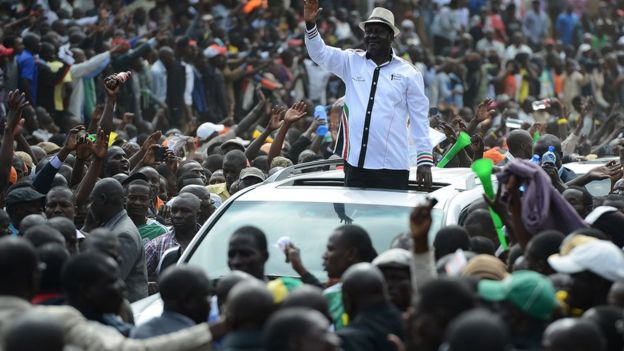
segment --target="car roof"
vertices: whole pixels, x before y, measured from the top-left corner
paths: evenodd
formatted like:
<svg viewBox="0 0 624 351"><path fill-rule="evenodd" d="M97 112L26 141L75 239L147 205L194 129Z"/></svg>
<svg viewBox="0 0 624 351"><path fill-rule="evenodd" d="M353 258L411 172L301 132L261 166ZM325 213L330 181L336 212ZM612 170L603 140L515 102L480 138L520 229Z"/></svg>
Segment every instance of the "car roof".
<svg viewBox="0 0 624 351"><path fill-rule="evenodd" d="M343 160L324 160L287 168L272 176L263 183L236 197L236 201L279 201L324 202L372 204L403 206L412 206L422 201L428 196L436 197L440 208L443 204L444 200L458 192L475 188L480 182L469 168L432 168L433 188L426 190L416 184L416 168L410 169L410 191L399 190L352 188L344 186L344 171L335 168L342 165Z"/></svg>
<svg viewBox="0 0 624 351"><path fill-rule="evenodd" d="M597 159L581 161L568 163L563 164L563 166L573 171L579 175L586 174L592 169L606 164L611 161L615 160L619 161L619 157L602 157Z"/></svg>

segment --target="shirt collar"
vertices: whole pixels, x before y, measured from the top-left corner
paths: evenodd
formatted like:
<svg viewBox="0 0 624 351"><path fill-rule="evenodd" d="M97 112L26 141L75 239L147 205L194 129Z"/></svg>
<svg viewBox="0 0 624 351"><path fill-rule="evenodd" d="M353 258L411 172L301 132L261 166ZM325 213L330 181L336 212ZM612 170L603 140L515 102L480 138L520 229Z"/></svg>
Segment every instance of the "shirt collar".
<svg viewBox="0 0 624 351"><path fill-rule="evenodd" d="M391 48L391 52L387 61L386 61L380 65L377 66L381 67L385 66L389 64L393 61L395 54L394 50L395 49ZM366 52L365 55L366 59L373 61L372 60L369 56L368 52Z"/></svg>

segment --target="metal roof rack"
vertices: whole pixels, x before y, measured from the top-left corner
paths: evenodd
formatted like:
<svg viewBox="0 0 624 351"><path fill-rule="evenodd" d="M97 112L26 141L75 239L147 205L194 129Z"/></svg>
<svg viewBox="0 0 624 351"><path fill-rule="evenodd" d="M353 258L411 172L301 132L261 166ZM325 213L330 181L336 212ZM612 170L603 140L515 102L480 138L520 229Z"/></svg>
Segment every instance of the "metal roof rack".
<svg viewBox="0 0 624 351"><path fill-rule="evenodd" d="M265 181L270 182L275 182L279 181L284 180L294 175L305 173L309 173L319 171L323 171L336 170L338 166L343 166L344 162L342 159L329 159L327 160L321 160L304 163L291 166L279 171L270 177Z"/></svg>

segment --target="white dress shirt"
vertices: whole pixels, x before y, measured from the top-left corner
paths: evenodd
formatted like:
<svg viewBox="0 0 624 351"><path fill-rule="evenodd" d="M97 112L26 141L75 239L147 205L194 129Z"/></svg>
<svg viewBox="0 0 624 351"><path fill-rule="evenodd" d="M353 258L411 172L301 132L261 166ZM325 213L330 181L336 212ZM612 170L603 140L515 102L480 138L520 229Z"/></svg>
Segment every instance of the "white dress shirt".
<svg viewBox="0 0 624 351"><path fill-rule="evenodd" d="M167 71L161 60L157 60L151 68L150 70L152 77L152 85L151 89L154 95L155 99L162 103L166 101L167 93Z"/></svg>
<svg viewBox="0 0 624 351"><path fill-rule="evenodd" d="M428 118L429 102L425 94L422 74L411 64L393 54L389 61L379 66L373 61L367 58L366 52L359 50L342 50L332 47L326 46L316 27L307 32L305 41L310 58L342 79L346 86L346 94L339 136L335 150L353 167L372 169L409 170L411 162L409 148L410 138L417 149L417 165L433 165L432 146L429 137L429 122Z"/></svg>
<svg viewBox="0 0 624 351"><path fill-rule="evenodd" d="M193 66L183 61L182 64L185 69L185 82L184 101L187 106L191 106L193 103L192 97L192 93L194 88L194 81Z"/></svg>

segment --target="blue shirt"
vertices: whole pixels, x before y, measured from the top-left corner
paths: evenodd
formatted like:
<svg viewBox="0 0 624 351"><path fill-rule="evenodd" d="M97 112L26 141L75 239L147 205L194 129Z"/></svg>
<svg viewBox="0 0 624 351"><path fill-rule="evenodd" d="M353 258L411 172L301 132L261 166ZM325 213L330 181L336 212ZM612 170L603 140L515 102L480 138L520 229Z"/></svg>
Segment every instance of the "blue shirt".
<svg viewBox="0 0 624 351"><path fill-rule="evenodd" d="M25 88L20 80L25 79L28 80L30 84L30 88L32 99L31 104L36 107L37 97L37 80L38 78L36 61L34 55L30 52L28 50L24 49L17 57L18 68L20 81L19 81L18 85L20 90L24 91Z"/></svg>
<svg viewBox="0 0 624 351"><path fill-rule="evenodd" d="M132 330L130 334L130 338L141 339L145 339L167 334L191 327L196 324L193 320L179 313L168 311L164 311L160 317L153 318L145 323L140 325Z"/></svg>
<svg viewBox="0 0 624 351"><path fill-rule="evenodd" d="M569 14L563 13L558 16L556 23L556 32L558 33L561 40L565 45L572 45L574 38L574 33L576 26L578 22L578 16L573 13Z"/></svg>

